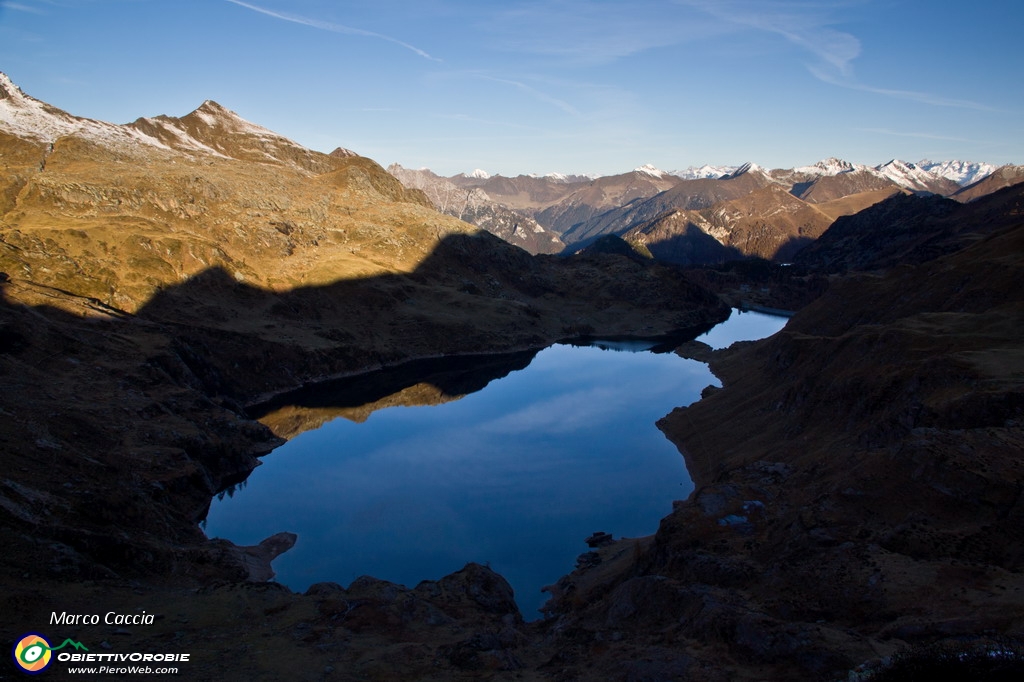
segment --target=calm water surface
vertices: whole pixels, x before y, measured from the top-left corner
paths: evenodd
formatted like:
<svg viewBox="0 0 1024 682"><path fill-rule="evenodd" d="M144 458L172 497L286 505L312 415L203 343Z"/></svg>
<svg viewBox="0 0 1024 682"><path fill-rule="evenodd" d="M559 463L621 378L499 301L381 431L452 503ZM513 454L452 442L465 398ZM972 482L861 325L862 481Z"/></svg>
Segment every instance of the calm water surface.
<svg viewBox="0 0 1024 682"><path fill-rule="evenodd" d="M681 455L653 424L673 408L698 400L702 387L719 383L704 364L667 354L637 351L638 344L602 344L606 348L557 345L540 351L526 369L516 371L459 400L428 407L392 407L374 412L362 424L339 418L294 438L267 456L242 489L213 502L206 525L206 534L249 546L280 530L298 533L297 545L273 562L278 581L299 592L319 581L347 584L363 574L410 586L457 571L470 561L487 564L510 580L525 618L532 619L546 598L539 590L573 569L577 555L588 550L583 539L596 530L632 538L652 534L675 500L687 497L693 489ZM734 313L730 319L699 339L717 348L736 340L761 338L781 329L786 319L755 313Z"/></svg>

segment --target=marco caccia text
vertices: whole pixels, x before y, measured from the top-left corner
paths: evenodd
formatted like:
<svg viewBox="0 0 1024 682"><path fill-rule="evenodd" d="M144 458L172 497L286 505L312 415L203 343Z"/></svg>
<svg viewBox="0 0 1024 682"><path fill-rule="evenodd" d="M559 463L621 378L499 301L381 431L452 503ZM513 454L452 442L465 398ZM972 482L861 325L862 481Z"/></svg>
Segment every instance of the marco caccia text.
<svg viewBox="0 0 1024 682"><path fill-rule="evenodd" d="M152 625L155 618L153 614L148 614L144 611L136 614L119 614L112 611L102 616L98 614L75 614L51 612L50 625L97 625L101 624L114 625Z"/></svg>

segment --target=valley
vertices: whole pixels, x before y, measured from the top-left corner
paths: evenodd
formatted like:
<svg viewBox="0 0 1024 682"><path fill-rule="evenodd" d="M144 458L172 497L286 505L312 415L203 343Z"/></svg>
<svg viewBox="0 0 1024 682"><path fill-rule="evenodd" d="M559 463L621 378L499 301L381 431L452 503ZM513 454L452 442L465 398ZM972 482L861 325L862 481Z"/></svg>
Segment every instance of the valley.
<svg viewBox="0 0 1024 682"><path fill-rule="evenodd" d="M1018 647L1024 636L1022 364L1024 185L1019 166L895 161L871 168L832 159L812 167L768 171L752 164L669 174L650 167L606 177L440 176L381 165L341 147L328 155L308 149L209 101L183 117L161 115L117 125L75 116L27 95L0 73L0 453L0 520L5 540L0 630L8 641L38 629L100 650L192 652L187 674L193 679L841 679L882 669L897 654L930 646ZM269 581L272 561L296 542L288 527L250 546L209 538L199 529L214 497L245 480L272 449L344 411L358 421L383 405L447 403L482 381L465 375L401 376L394 368L444 358L471 357L488 377L506 374L555 341L670 337L675 354L709 363L722 385L677 401L657 425L684 459L695 490L671 504L652 535L604 544L551 586L543 620L525 621L507 579L479 562L411 586L373 577L317 582L301 593ZM764 340L715 349L693 340L741 305L796 311L783 330ZM139 613L155 614L150 626L49 626L53 613ZM358 375L373 400L325 405L301 390ZM415 512L397 504L398 522L415 525Z"/></svg>

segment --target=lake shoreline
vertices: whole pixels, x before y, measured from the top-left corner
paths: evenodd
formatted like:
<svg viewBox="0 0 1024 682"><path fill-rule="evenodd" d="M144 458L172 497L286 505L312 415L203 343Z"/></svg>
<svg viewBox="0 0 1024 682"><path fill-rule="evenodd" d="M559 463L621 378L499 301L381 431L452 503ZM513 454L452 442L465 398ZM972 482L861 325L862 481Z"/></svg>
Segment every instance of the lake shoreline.
<svg viewBox="0 0 1024 682"><path fill-rule="evenodd" d="M735 313L711 331L696 329L653 337L615 336L644 344L626 344L633 352L605 353L621 344L596 336L567 339L534 353L465 355L412 361L388 369L306 387L249 411L289 443L255 471L244 491L215 503L202 528L209 535L249 544L281 529L298 534L300 544L277 562L278 581L300 591L319 581L345 582L364 573L409 585L446 573L468 561L487 562L511 581L526 614L535 607L533 595L572 568L584 538L598 528L629 536L651 534L673 499L689 493L689 478L675 448L656 431L655 422L677 403L694 401L714 376L664 350L701 332L721 343L770 335L781 325L780 318ZM491 513L491 503L474 509L474 489L501 487L503 513ZM489 429L528 418L530 430L496 440ZM445 530L431 539L413 528L428 524L433 515L446 515ZM401 458L402 465L365 471L378 457ZM378 530L371 534L350 526L346 519L363 517ZM550 499L540 523L534 497ZM666 484L678 471L684 491ZM399 507L419 509L414 520L397 511ZM524 477L523 469L544 471L541 478ZM486 472L474 462L486 453ZM446 484L449 479L466 481L458 487ZM422 407L414 412L384 408ZM346 558L350 553L365 557L360 562ZM585 394L592 397L582 402L570 397ZM416 451L414 460L396 454ZM329 491L316 482L332 480ZM348 485L349 479L362 481L356 489ZM540 415L567 411L561 418ZM452 545L456 531L466 537ZM430 443L450 443L439 450ZM447 569L436 562L445 555Z"/></svg>

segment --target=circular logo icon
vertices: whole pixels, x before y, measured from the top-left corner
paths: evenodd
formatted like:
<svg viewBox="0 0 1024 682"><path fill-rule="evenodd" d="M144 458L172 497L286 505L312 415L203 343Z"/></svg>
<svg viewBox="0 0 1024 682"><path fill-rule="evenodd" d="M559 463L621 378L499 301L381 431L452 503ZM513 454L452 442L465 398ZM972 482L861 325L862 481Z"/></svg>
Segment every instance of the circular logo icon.
<svg viewBox="0 0 1024 682"><path fill-rule="evenodd" d="M16 664L24 671L31 674L41 673L50 663L53 655L48 641L41 635L37 633L29 633L21 638L14 646L12 653Z"/></svg>

